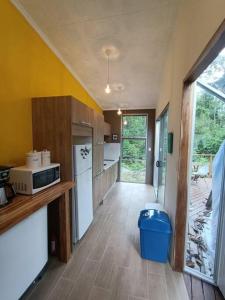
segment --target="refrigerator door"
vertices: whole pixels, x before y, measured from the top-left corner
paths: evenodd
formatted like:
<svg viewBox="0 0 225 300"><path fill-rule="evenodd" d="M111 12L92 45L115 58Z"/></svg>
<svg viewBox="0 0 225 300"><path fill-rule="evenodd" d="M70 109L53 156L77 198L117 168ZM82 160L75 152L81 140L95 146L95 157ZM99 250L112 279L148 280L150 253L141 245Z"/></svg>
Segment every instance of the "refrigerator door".
<svg viewBox="0 0 225 300"><path fill-rule="evenodd" d="M82 237L85 233L90 225L93 219L93 211L92 190L92 167L85 172L78 176L76 176L76 201L77 231L77 236L78 240L82 238Z"/></svg>
<svg viewBox="0 0 225 300"><path fill-rule="evenodd" d="M74 175L76 176L81 174L90 168L92 168L92 146L91 144L87 144L85 145L75 145L73 146L74 162Z"/></svg>

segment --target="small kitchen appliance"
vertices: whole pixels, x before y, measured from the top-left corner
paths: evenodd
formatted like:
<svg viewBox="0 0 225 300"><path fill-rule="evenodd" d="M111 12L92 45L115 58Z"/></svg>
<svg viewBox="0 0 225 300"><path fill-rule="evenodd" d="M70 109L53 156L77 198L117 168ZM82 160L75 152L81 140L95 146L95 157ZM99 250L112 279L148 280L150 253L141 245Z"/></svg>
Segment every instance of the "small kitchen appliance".
<svg viewBox="0 0 225 300"><path fill-rule="evenodd" d="M7 204L9 199L11 199L14 195L15 197L15 191L13 187L13 185L8 182L9 180L9 175L10 167L6 166L0 166L0 207L5 205Z"/></svg>
<svg viewBox="0 0 225 300"><path fill-rule="evenodd" d="M14 185L16 192L20 193L21 194L27 194L29 195L34 194L47 188L59 182L60 182L60 164L56 163L53 163L48 166L43 166L35 169L24 166L14 168L10 169L10 182Z"/></svg>

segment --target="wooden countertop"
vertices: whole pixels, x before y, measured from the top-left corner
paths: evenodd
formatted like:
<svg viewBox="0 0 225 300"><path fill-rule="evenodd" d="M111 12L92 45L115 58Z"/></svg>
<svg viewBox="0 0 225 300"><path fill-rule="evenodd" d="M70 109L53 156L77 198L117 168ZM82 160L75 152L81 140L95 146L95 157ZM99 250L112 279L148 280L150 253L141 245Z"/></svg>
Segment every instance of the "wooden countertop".
<svg viewBox="0 0 225 300"><path fill-rule="evenodd" d="M18 195L14 198L13 198L12 202L5 206L0 209L0 234L1 234L9 229L42 207L46 205L55 200L64 194L74 186L74 182L70 181L61 182L34 195Z"/></svg>

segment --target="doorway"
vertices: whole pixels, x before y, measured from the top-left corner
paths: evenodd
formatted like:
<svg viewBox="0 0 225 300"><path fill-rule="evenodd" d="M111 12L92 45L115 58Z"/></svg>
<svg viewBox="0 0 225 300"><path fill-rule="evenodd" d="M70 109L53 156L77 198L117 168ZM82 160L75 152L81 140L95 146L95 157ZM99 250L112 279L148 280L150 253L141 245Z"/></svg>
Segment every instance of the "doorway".
<svg viewBox="0 0 225 300"><path fill-rule="evenodd" d="M165 193L166 175L167 160L168 146L168 108L166 108L163 112L160 117L156 122L156 135L155 154L155 158L154 179L154 186L157 202L158 202L164 206Z"/></svg>
<svg viewBox="0 0 225 300"><path fill-rule="evenodd" d="M148 117L146 113L142 115L122 115L122 125L121 148L121 167L120 180L125 182L142 183L146 183L146 171L147 149L148 121Z"/></svg>
<svg viewBox="0 0 225 300"><path fill-rule="evenodd" d="M206 280L211 282L216 283L218 274L217 259L219 256L219 251L218 242L222 237L220 233L220 222L221 216L220 212L223 208L222 188L225 176L225 168L224 164L225 160L225 49L223 49L215 59L198 78L195 84L194 91L193 119L192 130L192 140L190 152L190 163L189 168L187 226L186 240L185 267L186 271Z"/></svg>

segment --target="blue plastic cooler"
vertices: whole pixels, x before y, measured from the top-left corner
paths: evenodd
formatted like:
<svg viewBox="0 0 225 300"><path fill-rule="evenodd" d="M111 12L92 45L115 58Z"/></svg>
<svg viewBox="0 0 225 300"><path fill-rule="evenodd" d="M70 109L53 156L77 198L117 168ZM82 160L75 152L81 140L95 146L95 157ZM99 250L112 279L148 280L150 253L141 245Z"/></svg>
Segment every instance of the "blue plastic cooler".
<svg viewBox="0 0 225 300"><path fill-rule="evenodd" d="M140 212L140 216L138 221L138 225L140 229L140 242L141 254L142 258L165 263L167 262L169 249L170 245L171 235L172 233L170 221L168 216L165 212L152 209L148 210L143 210Z"/></svg>

